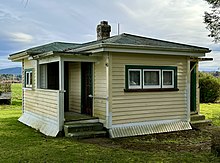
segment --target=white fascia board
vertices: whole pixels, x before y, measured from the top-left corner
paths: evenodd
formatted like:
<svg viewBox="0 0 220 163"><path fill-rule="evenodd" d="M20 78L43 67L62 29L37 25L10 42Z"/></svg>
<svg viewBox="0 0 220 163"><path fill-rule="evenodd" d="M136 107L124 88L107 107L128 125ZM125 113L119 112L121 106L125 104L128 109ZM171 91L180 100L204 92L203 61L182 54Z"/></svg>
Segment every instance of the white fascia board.
<svg viewBox="0 0 220 163"><path fill-rule="evenodd" d="M34 59L36 59L48 57L54 55L54 52L52 51L47 52L43 53L33 56Z"/></svg>
<svg viewBox="0 0 220 163"><path fill-rule="evenodd" d="M204 57L206 52L205 49L203 52L203 50L192 52L191 50L187 49L169 48L154 47L146 46L140 46L124 45L106 44L95 44L97 45L85 46L87 47L77 48L72 51L73 52L89 52L94 53L106 51L113 52L117 52L132 53L151 54L170 55L183 56L200 57ZM207 53L209 52L207 49Z"/></svg>
<svg viewBox="0 0 220 163"><path fill-rule="evenodd" d="M97 62L98 61L100 57L94 56L78 56L75 55L71 56L62 56L63 60L63 61L78 62Z"/></svg>
<svg viewBox="0 0 220 163"><path fill-rule="evenodd" d="M108 48L104 48L104 51L115 52L133 53L148 54L163 55L167 55L182 56L200 57L201 57L205 56L205 53L198 53L186 52L170 51L155 50L135 49L124 49Z"/></svg>
<svg viewBox="0 0 220 163"><path fill-rule="evenodd" d="M59 56L48 56L48 57L40 59L39 60L39 64L45 64L54 62L58 62L59 60Z"/></svg>
<svg viewBox="0 0 220 163"><path fill-rule="evenodd" d="M21 62L23 58L24 59L29 57L29 56L27 52L21 52L23 53L19 53L15 55L10 56L7 58L13 62Z"/></svg>
<svg viewBox="0 0 220 163"><path fill-rule="evenodd" d="M99 60L100 56L89 55L89 56L78 54L80 55L68 53L56 53L51 52L49 53L45 53L43 56L43 54L38 57L35 58L39 59L39 64L44 64L54 62L58 62L60 57L61 57L63 61L82 62L97 62Z"/></svg>

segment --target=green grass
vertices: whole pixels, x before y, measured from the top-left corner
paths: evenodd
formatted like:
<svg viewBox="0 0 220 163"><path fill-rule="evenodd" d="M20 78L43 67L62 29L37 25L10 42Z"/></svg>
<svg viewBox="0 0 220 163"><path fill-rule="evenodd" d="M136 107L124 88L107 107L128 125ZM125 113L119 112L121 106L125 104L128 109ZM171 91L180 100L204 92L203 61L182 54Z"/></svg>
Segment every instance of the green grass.
<svg viewBox="0 0 220 163"><path fill-rule="evenodd" d="M206 117L206 119L208 119L212 120L213 124L217 126L220 126L220 103L216 103L214 104L201 104L200 107L200 113L205 115Z"/></svg>
<svg viewBox="0 0 220 163"><path fill-rule="evenodd" d="M220 161L219 159L212 154L208 152L180 152L169 150L170 151L162 150L155 150L153 151L148 149L139 151L138 149L128 149L114 146L104 147L98 144L92 144L68 138L61 137L55 138L47 137L33 129L24 125L17 121L17 119L20 115L20 109L4 109L0 111L0 147L0 161L5 163L10 162L216 162ZM118 139L110 141L114 144L118 141L121 143L126 143L125 141ZM136 138L131 138L131 140L136 139L140 140Z"/></svg>
<svg viewBox="0 0 220 163"><path fill-rule="evenodd" d="M167 148L160 149L156 147L162 144L167 143L187 146L189 142L194 142L190 144L194 144L208 140L207 135L203 136L202 133L197 134L197 131L190 132L197 135L191 139L187 134L181 134L186 138L179 138L179 135L174 133L165 138L159 135L160 139L154 136L138 137L119 139L98 139L98 143L93 143L86 141L81 141L69 138L61 137L54 138L46 136L31 128L24 125L17 120L21 114L21 85L14 84L12 89L13 91L13 100L11 106L7 105L0 106L0 161L5 163L10 162L35 162L39 163L44 162L90 162L124 162L181 162L220 162L220 159L209 152L202 150L201 151L185 150L179 151L169 146ZM142 146L143 144L147 144L150 143L150 146ZM103 145L102 142L107 141L107 145ZM139 149L137 145L145 148ZM152 149L153 145L156 149Z"/></svg>

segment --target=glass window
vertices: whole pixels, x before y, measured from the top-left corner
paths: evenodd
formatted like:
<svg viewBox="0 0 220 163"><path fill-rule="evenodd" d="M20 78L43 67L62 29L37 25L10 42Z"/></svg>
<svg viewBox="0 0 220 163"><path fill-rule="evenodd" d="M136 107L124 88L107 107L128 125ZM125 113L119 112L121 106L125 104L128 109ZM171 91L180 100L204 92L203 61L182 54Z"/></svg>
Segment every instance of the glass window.
<svg viewBox="0 0 220 163"><path fill-rule="evenodd" d="M135 88L136 89L140 89L138 91L158 91L158 90L165 91L174 91L178 90L177 87L177 67L171 66L151 66L127 65L125 66L126 72L126 76L125 89L129 91L129 89L133 89L135 90L131 90L131 92L136 91ZM176 89L171 89L174 88ZM152 90L147 90L150 89Z"/></svg>
<svg viewBox="0 0 220 163"><path fill-rule="evenodd" d="M29 81L30 77L29 79L29 72L26 72L26 85L28 85Z"/></svg>
<svg viewBox="0 0 220 163"><path fill-rule="evenodd" d="M29 70L25 72L25 87L29 87L28 88L32 87L32 70Z"/></svg>
<svg viewBox="0 0 220 163"><path fill-rule="evenodd" d="M172 70L163 70L162 76L163 80L162 83L163 81L162 87L165 88L174 88L174 71Z"/></svg>
<svg viewBox="0 0 220 163"><path fill-rule="evenodd" d="M130 69L129 72L129 88L141 88L141 70Z"/></svg>
<svg viewBox="0 0 220 163"><path fill-rule="evenodd" d="M30 80L29 84L32 85L32 72L28 73L30 74Z"/></svg>
<svg viewBox="0 0 220 163"><path fill-rule="evenodd" d="M144 72L144 88L160 88L160 70L143 70Z"/></svg>

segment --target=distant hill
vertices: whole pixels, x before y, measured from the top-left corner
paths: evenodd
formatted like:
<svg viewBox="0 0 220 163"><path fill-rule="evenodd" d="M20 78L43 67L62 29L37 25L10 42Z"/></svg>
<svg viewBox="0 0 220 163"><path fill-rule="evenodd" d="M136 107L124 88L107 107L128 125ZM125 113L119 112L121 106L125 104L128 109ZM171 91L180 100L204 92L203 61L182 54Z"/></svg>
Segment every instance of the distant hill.
<svg viewBox="0 0 220 163"><path fill-rule="evenodd" d="M12 68L0 69L0 74L10 74L17 75L21 75L21 71L22 71L21 67L16 67Z"/></svg>

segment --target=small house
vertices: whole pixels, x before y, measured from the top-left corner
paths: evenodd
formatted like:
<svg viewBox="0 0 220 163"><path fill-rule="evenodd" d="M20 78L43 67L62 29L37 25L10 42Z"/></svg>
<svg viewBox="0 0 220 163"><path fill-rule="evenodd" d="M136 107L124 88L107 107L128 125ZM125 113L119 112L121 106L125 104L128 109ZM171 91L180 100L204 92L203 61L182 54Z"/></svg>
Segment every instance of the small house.
<svg viewBox="0 0 220 163"><path fill-rule="evenodd" d="M23 86L23 112L19 120L23 123L34 128L47 135L51 136L55 136L65 128L66 123L70 114L81 116L94 117L98 118L98 122L102 124L112 138L174 131L191 129L190 120L190 114L193 112L198 115L199 111L198 62L211 50L207 48L154 39L125 33L114 36L110 36L111 28L107 21L102 21L97 27L97 40L90 42L80 44L76 43L55 42L35 47L9 55L9 59L15 62L22 62Z"/></svg>

